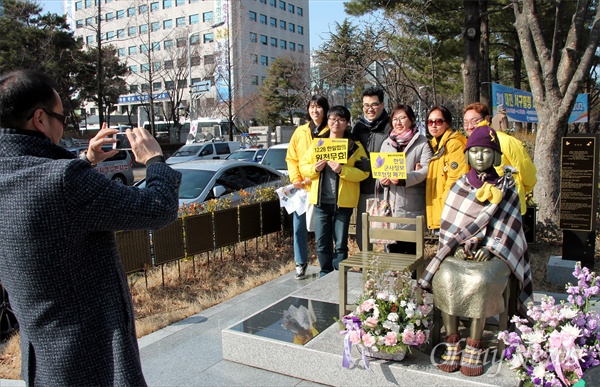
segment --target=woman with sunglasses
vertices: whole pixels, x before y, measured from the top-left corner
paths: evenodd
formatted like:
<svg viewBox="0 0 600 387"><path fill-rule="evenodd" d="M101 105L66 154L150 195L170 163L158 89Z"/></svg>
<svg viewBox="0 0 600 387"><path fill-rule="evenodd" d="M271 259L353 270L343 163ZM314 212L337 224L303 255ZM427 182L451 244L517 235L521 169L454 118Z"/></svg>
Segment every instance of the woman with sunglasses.
<svg viewBox="0 0 600 387"><path fill-rule="evenodd" d="M389 196L393 203L392 216L397 217L403 217L414 218L425 213L425 188L429 161L432 156L432 152L425 136L420 134L415 123L416 119L414 111L410 106L400 104L394 108L391 114L391 131L389 137L382 143L381 152L405 152L407 177L400 180L385 178L379 180L380 184L389 190ZM386 246L386 250L393 253L416 254L416 244L409 242L397 242Z"/></svg>
<svg viewBox="0 0 600 387"><path fill-rule="evenodd" d="M432 137L429 142L434 153L429 163L426 185L426 211L428 230L438 230L445 201L449 191L454 182L469 170L465 157L464 152L467 141L466 137L451 128L452 116L449 110L443 106L435 106L429 111L427 124L429 133Z"/></svg>

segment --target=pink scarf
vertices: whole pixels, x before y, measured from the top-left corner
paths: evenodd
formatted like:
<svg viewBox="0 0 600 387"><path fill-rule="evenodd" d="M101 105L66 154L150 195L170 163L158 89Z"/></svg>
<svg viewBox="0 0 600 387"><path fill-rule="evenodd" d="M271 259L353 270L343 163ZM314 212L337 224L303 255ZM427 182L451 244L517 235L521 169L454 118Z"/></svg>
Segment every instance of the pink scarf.
<svg viewBox="0 0 600 387"><path fill-rule="evenodd" d="M391 144L398 152L403 152L405 148L412 139L417 132L417 128L415 124L414 126L407 130L399 134L394 134L393 129L389 136Z"/></svg>

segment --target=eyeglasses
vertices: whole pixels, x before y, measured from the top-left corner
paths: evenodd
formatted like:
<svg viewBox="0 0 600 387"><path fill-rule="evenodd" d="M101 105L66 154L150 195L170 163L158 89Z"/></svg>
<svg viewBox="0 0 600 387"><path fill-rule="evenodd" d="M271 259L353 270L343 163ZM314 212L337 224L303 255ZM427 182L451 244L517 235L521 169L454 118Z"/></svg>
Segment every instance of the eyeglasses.
<svg viewBox="0 0 600 387"><path fill-rule="evenodd" d="M477 126L483 119L483 117L478 117L480 118L476 118L469 120L464 120L464 125L466 126L470 124L470 126Z"/></svg>
<svg viewBox="0 0 600 387"><path fill-rule="evenodd" d="M343 118L337 118L339 119L332 118L328 118L328 122L332 124L343 124L347 122L347 120Z"/></svg>
<svg viewBox="0 0 600 387"><path fill-rule="evenodd" d="M47 110L42 108L43 111L50 116L60 121L63 125L63 127L67 125L68 121L68 116L63 115L50 110Z"/></svg>
<svg viewBox="0 0 600 387"><path fill-rule="evenodd" d="M380 106L381 104L381 102L373 102L375 103L367 104L363 104L363 109L367 110L371 108L374 109Z"/></svg>
<svg viewBox="0 0 600 387"><path fill-rule="evenodd" d="M431 120L432 119L427 120L428 125L431 126L434 124L436 124L438 126L442 125L446 121L443 119L437 118L439 119Z"/></svg>
<svg viewBox="0 0 600 387"><path fill-rule="evenodd" d="M408 118L407 116L399 116L401 117L397 117L392 119L392 123L395 123L400 122Z"/></svg>

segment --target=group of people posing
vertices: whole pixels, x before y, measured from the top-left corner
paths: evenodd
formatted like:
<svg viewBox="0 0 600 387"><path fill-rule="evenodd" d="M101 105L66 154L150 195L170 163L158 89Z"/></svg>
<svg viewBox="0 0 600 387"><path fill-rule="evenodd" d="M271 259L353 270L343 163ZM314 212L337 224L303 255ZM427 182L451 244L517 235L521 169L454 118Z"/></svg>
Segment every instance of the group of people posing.
<svg viewBox="0 0 600 387"><path fill-rule="evenodd" d="M410 106L402 104L395 106L389 115L385 109L383 89L369 86L363 92L363 117L350 129L350 112L343 106L331 107L323 96L313 96L308 103L309 122L297 128L290 141L286 160L290 178L295 187L308 190L309 204L314 206L314 230L321 277L337 269L340 262L348 257L348 230L353 209L357 207L356 240L361 250L368 247L362 245L362 213L367 211L367 200L384 191L392 203L392 216L413 218L425 214L428 229L441 236L438 253L418 282L425 288L433 288L435 304L442 312L446 334L446 350L439 368L447 372L460 370L464 375L474 376L483 373L481 339L485 318L503 311L502 293L511 274L518 280L520 289L519 306L525 305L531 293L531 281L521 217L526 211L526 196L531 193L536 182L536 169L522 143L517 139L490 126L490 113L486 105L476 102L464 107L464 135L452 127L453 119L450 110L443 106L431 107L427 116L428 137L418 131L415 113ZM371 174L370 152L405 152L406 179L374 179ZM308 261L306 215L294 213L294 256L296 264L296 279L305 278ZM313 142L317 138L348 138L348 162L343 164L329 160L316 160ZM463 355L458 334L458 316L473 319ZM387 252L415 254L415 244L395 242L386 246ZM461 286L468 279L470 286Z"/></svg>

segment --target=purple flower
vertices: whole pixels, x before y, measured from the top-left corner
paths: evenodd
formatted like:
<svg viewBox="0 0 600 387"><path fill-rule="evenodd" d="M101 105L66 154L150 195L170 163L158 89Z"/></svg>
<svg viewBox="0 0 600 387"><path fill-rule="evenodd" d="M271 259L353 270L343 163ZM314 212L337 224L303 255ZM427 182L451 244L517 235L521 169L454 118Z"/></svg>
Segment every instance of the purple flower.
<svg viewBox="0 0 600 387"><path fill-rule="evenodd" d="M555 370L553 363L549 362L546 367L546 371L547 370L551 372L554 372Z"/></svg>
<svg viewBox="0 0 600 387"><path fill-rule="evenodd" d="M533 381L533 382L535 386L539 386L542 382L542 380L538 378L534 378Z"/></svg>

